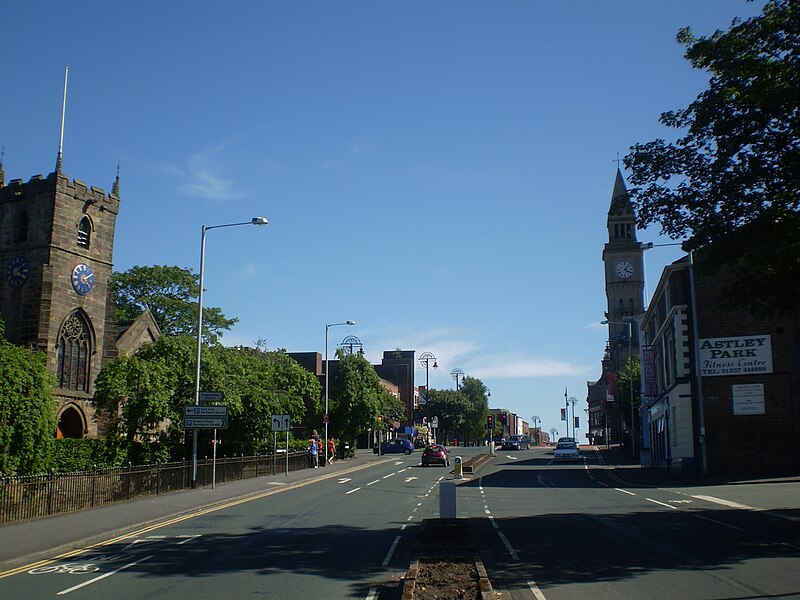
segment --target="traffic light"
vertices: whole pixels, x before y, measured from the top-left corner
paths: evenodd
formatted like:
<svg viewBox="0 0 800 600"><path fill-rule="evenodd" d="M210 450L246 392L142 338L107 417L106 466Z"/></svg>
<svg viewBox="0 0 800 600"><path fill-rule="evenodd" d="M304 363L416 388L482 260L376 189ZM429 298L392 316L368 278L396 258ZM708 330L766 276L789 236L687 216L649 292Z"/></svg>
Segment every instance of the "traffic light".
<svg viewBox="0 0 800 600"><path fill-rule="evenodd" d="M507 424L508 416L507 412L502 412L501 415L501 421L503 426L505 427Z"/></svg>
<svg viewBox="0 0 800 600"><path fill-rule="evenodd" d="M378 417L377 417L379 422L382 422L383 421L383 417L382 415L378 415Z"/></svg>
<svg viewBox="0 0 800 600"><path fill-rule="evenodd" d="M488 415L487 418L487 429L492 430L494 429L494 419L493 415Z"/></svg>

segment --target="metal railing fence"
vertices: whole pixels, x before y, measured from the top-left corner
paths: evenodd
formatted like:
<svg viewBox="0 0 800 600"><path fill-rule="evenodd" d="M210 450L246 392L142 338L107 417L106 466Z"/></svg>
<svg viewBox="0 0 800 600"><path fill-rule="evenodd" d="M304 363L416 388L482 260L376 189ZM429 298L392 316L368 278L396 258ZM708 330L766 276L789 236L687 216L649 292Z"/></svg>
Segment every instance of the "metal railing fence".
<svg viewBox="0 0 800 600"><path fill-rule="evenodd" d="M0 523L9 523L102 506L118 502L190 488L192 476L192 463L185 462L103 469L69 473L53 473L37 476L0 477ZM287 467L287 456L281 453L275 460L272 455L217 459L215 482L221 484L232 481L284 473ZM214 467L212 459L200 459L198 463L197 485L201 487L211 485ZM308 468L309 460L306 452L295 452L288 455L288 470L293 471Z"/></svg>

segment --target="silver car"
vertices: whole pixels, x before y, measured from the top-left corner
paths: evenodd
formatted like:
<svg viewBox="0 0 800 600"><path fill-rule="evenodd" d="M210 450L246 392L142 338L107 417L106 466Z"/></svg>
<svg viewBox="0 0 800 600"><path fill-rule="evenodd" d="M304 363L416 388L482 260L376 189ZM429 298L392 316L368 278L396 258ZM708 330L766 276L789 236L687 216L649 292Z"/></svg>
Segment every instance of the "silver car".
<svg viewBox="0 0 800 600"><path fill-rule="evenodd" d="M576 461L579 459L579 451L577 445L573 442L559 442L554 451L554 459L557 461L567 461L565 460Z"/></svg>

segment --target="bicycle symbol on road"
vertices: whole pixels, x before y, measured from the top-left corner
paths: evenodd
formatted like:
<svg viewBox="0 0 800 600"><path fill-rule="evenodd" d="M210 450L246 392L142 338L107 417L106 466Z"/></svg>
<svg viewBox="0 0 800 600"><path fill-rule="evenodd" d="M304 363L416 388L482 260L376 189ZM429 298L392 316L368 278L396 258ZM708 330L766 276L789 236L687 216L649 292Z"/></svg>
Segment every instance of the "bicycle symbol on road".
<svg viewBox="0 0 800 600"><path fill-rule="evenodd" d="M101 568L91 563L82 564L78 563L64 563L60 564L47 565L35 568L29 570L28 573L33 575L44 574L51 574L55 573L62 574L68 574L79 575L92 573L97 571Z"/></svg>

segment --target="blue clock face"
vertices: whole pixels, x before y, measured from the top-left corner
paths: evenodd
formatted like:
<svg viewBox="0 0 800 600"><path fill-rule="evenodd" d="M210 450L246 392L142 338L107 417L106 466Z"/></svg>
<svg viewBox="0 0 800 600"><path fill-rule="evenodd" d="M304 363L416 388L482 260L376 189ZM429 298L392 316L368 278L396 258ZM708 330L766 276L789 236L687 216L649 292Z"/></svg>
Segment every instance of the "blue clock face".
<svg viewBox="0 0 800 600"><path fill-rule="evenodd" d="M71 280L73 288L79 295L83 295L87 294L92 290L94 283L94 274L92 270L88 265L82 263L75 266L72 272Z"/></svg>
<svg viewBox="0 0 800 600"><path fill-rule="evenodd" d="M17 256L10 261L7 268L7 280L11 288L20 288L27 280L30 274L30 265L27 259L23 256Z"/></svg>

